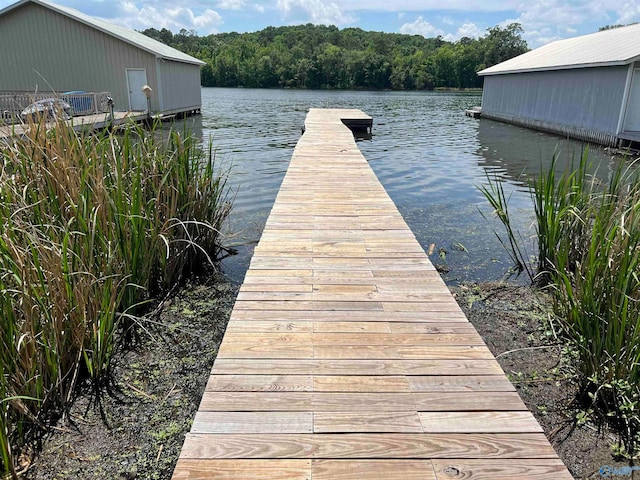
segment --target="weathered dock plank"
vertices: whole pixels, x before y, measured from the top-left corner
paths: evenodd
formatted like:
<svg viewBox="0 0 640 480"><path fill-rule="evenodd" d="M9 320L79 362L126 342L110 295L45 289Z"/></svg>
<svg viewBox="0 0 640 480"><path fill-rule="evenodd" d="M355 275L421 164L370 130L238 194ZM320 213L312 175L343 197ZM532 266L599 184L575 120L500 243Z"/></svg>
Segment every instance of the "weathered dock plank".
<svg viewBox="0 0 640 480"><path fill-rule="evenodd" d="M360 152L343 120L350 119L358 126L370 125L370 118L358 111L312 109L307 116L306 129L292 156L291 163L242 286L190 434L188 434L173 478L286 479L362 479L443 480L448 478L563 480L572 478L473 326L469 323Z"/></svg>
<svg viewBox="0 0 640 480"><path fill-rule="evenodd" d="M187 437L181 453L182 459L213 459L217 458L256 459L413 459L453 458L474 459L552 459L557 457L555 452L543 434L436 434L414 433L357 433L317 434L204 434L191 433Z"/></svg>

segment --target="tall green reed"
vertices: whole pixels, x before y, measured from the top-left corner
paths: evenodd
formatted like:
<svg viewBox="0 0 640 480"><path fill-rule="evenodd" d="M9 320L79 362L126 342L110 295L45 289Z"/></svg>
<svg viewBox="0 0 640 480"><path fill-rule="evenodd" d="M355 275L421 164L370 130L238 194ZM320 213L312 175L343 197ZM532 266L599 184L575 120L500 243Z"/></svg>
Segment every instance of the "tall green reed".
<svg viewBox="0 0 640 480"><path fill-rule="evenodd" d="M626 167L620 166L611 174L609 184L604 188L589 187L588 200L578 211L582 233L557 252L552 276L555 292L555 310L562 321L566 332L578 354L578 367L584 389L599 412L613 414L614 421L622 427L623 440L629 450L634 451L640 438L640 192L640 178L637 173L637 165L633 164Z"/></svg>
<svg viewBox="0 0 640 480"><path fill-rule="evenodd" d="M142 312L144 303L205 263L215 261L222 249L221 229L231 207L226 186L226 174L217 168L212 150L202 151L193 137L172 131L166 141L137 127L130 127L121 135L109 133L79 134L61 122L48 132L42 123L31 125L27 136L0 146L0 314L4 320L0 325L0 394L0 457L5 471L15 476L13 456L29 428L42 426L53 412L62 412L70 402L78 380L88 376L98 388L108 377L119 332Z"/></svg>
<svg viewBox="0 0 640 480"><path fill-rule="evenodd" d="M640 436L640 176L637 162L626 164L622 161L609 174L608 184L603 184L589 173L588 151L584 151L578 164L556 177L556 154L549 170L541 175L530 187L536 218L537 262L533 279L539 285L549 286L554 295L554 307L566 338L577 355L576 367L582 389L596 411L608 416L619 426L623 441L630 451L637 447ZM492 205L500 207L505 200L503 190L490 186L481 189ZM503 224L510 229L507 211ZM510 244L506 246L517 252Z"/></svg>
<svg viewBox="0 0 640 480"><path fill-rule="evenodd" d="M557 269L557 255L566 254L569 260L567 267L574 268L584 251L584 239L589 227L589 219L583 214L590 204L599 185L595 175L588 175L589 163L589 150L585 148L576 166L575 162L558 177L556 174L559 154L554 153L550 167L546 173L542 172L530 186L531 196L534 204L537 251L537 273L536 282L543 286L553 281L554 273Z"/></svg>

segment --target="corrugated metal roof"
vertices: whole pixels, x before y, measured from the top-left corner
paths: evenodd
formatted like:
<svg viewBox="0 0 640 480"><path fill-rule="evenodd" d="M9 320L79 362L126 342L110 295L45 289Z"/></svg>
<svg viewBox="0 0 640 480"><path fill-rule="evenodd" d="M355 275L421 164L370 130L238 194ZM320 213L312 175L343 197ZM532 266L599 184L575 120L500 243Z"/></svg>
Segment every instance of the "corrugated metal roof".
<svg viewBox="0 0 640 480"><path fill-rule="evenodd" d="M602 31L578 37L556 41L501 63L478 72L478 76L525 72L621 65L626 65L640 58L640 24Z"/></svg>
<svg viewBox="0 0 640 480"><path fill-rule="evenodd" d="M86 15L74 9L62 6L43 0L21 0L1 10L0 11L0 16L28 3L32 3L37 4L71 18L144 50L155 55L160 58L198 65L206 65L206 63L182 52L153 39L139 32L113 24L109 22Z"/></svg>

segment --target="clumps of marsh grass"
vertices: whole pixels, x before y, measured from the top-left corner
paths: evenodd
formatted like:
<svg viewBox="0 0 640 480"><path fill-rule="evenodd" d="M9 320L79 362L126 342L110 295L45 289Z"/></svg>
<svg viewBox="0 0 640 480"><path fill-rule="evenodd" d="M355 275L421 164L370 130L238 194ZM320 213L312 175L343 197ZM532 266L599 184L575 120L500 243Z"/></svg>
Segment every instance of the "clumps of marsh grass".
<svg viewBox="0 0 640 480"><path fill-rule="evenodd" d="M567 261L564 266L573 272L584 252L584 242L589 232L591 215L589 210L597 205L601 184L594 175L588 175L589 159L589 151L585 148L577 165L566 171L559 178L555 175L558 155L554 155L549 170L537 178L530 187L531 196L534 203L537 247L537 267L535 281L538 285L545 286L554 280L554 273L559 272L558 257L566 255Z"/></svg>
<svg viewBox="0 0 640 480"><path fill-rule="evenodd" d="M575 202L575 206L566 213L572 224L571 236L564 239L554 256L550 277L555 293L555 309L578 355L578 366L585 392L596 410L611 417L620 428L623 441L630 452L637 450L640 433L640 180L636 163L626 167L621 166L611 174L609 184L604 188L596 188L595 183L589 180L589 186Z"/></svg>
<svg viewBox="0 0 640 480"><path fill-rule="evenodd" d="M555 173L556 155L550 169L530 186L536 215L537 265L527 270L537 272L531 279L539 285L549 287L554 294L554 308L563 328L563 332L576 356L576 367L588 407L608 418L617 426L628 452L637 450L640 439L640 172L638 162L621 163L609 173L608 184L603 184L588 173L588 152L584 152L578 165L558 178ZM493 185L481 189L494 207L508 203L503 190L497 186ZM497 216L509 230L508 213ZM520 250L506 244L516 256Z"/></svg>
<svg viewBox="0 0 640 480"><path fill-rule="evenodd" d="M184 275L217 259L222 250L221 228L231 208L225 174L216 167L212 150L203 151L192 136L171 132L166 140L133 126L120 135L110 133L80 134L61 122L48 132L43 123L31 125L26 136L0 146L0 386L0 457L4 471L16 478L15 454L28 429L44 425L52 412L63 412L72 398L78 379L89 377L97 388L104 384L109 372L119 331L131 327L149 299L176 284Z"/></svg>

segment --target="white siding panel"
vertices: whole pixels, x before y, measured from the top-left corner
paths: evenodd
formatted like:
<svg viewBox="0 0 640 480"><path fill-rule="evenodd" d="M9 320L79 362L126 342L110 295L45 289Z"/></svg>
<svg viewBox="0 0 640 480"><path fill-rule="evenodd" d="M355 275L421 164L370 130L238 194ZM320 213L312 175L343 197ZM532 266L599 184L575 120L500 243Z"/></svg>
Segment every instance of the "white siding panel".
<svg viewBox="0 0 640 480"><path fill-rule="evenodd" d="M545 129L564 133L571 129L610 135L615 135L622 104L628 67L624 66L511 74L485 77L482 106L484 115L533 126L537 125Z"/></svg>
<svg viewBox="0 0 640 480"><path fill-rule="evenodd" d="M201 103L200 66L167 60L158 60L158 67L162 85L161 92L163 100L163 111L169 112L200 109Z"/></svg>

